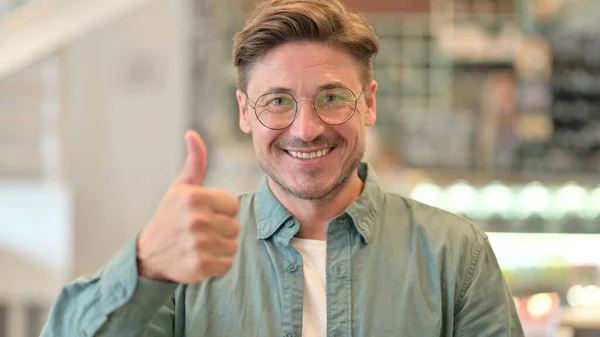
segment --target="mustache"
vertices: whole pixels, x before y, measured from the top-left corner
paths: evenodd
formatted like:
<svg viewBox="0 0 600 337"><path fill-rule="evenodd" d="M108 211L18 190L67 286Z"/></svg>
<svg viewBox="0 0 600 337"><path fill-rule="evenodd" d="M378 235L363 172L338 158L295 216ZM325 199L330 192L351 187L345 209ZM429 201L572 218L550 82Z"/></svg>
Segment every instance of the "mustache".
<svg viewBox="0 0 600 337"><path fill-rule="evenodd" d="M322 135L309 142L303 140L299 138L280 139L273 143L273 146L279 148L292 148L299 149L303 148L320 147L335 147L341 144L343 144L344 140L341 136L324 136Z"/></svg>

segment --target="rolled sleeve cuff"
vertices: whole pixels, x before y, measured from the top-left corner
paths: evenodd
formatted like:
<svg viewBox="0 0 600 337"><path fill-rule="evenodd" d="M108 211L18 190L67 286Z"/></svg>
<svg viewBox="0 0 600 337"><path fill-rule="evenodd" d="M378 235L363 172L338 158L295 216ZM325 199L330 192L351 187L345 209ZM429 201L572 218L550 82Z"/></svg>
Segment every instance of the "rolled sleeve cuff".
<svg viewBox="0 0 600 337"><path fill-rule="evenodd" d="M150 320L158 311L173 295L178 285L177 283L156 281L144 278L138 275L137 262L137 238L127 244L118 253L105 267L101 274L100 281L101 304L106 315L117 315L120 317L127 317L129 320L144 321Z"/></svg>

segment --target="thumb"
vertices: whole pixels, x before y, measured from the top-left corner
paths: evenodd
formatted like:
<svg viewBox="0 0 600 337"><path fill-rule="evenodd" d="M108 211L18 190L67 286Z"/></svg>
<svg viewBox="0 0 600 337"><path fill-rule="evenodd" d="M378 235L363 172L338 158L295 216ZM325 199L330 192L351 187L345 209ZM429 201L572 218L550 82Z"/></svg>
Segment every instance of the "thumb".
<svg viewBox="0 0 600 337"><path fill-rule="evenodd" d="M180 174L176 180L176 183L185 184L202 184L205 172L207 168L207 151L203 140L197 132L190 130L185 133L185 138L187 149L187 158Z"/></svg>

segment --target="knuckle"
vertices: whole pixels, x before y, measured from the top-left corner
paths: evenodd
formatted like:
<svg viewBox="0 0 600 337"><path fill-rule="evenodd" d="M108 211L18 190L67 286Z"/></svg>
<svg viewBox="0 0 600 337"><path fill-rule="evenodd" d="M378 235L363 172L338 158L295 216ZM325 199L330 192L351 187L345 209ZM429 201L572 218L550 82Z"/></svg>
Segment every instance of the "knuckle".
<svg viewBox="0 0 600 337"><path fill-rule="evenodd" d="M229 213L229 208L231 211L231 215L235 215L239 213L240 207L240 202L238 198L229 193L225 191L215 191L219 194L217 196L222 203L227 206Z"/></svg>
<svg viewBox="0 0 600 337"><path fill-rule="evenodd" d="M222 193L224 193L224 192L216 188L204 188L203 190L205 199L216 200L220 200L222 197Z"/></svg>
<svg viewBox="0 0 600 337"><path fill-rule="evenodd" d="M210 242L208 238L204 236L201 236L194 238L191 245L192 251L201 251L206 248L209 244Z"/></svg>
<svg viewBox="0 0 600 337"><path fill-rule="evenodd" d="M206 272L212 268L213 264L211 260L207 258L206 258L199 260L199 266L198 264L199 269L200 269Z"/></svg>
<svg viewBox="0 0 600 337"><path fill-rule="evenodd" d="M209 225L209 221L204 217L198 214L190 214L187 221L187 225L186 227L191 230L201 229L205 228Z"/></svg>
<svg viewBox="0 0 600 337"><path fill-rule="evenodd" d="M188 206L193 206L198 204L201 203L204 198L204 197L203 193L199 190L195 188L190 188L185 191L184 196L184 203Z"/></svg>
<svg viewBox="0 0 600 337"><path fill-rule="evenodd" d="M195 228L196 224L196 220L195 216L191 215L188 215L184 221L184 225L185 229L190 230L190 231Z"/></svg>
<svg viewBox="0 0 600 337"><path fill-rule="evenodd" d="M209 273L210 269L212 268L214 263L213 262L210 258L205 256L200 258L200 256L196 259L195 264L195 269L203 273Z"/></svg>

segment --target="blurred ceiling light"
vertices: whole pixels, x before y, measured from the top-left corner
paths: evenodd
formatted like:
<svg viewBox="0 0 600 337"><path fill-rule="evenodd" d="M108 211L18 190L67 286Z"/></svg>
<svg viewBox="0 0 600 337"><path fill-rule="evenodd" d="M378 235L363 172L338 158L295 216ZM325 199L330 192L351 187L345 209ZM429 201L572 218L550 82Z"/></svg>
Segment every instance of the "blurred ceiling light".
<svg viewBox="0 0 600 337"><path fill-rule="evenodd" d="M488 185L483 188L481 192L481 207L487 211L493 213L504 213L508 211L513 198L511 190L506 186L500 182L496 181Z"/></svg>
<svg viewBox="0 0 600 337"><path fill-rule="evenodd" d="M474 187L470 185L465 181L457 181L447 189L445 196L446 196L444 205L447 205L448 210L459 213L463 213L463 214L472 212L474 210L474 206L477 199L477 191Z"/></svg>
<svg viewBox="0 0 600 337"><path fill-rule="evenodd" d="M581 307L600 306L600 288L596 285L589 285L585 286L579 285L573 285L567 292L567 303L572 307Z"/></svg>
<svg viewBox="0 0 600 337"><path fill-rule="evenodd" d="M584 296L583 306L600 306L600 287L593 285L583 286Z"/></svg>
<svg viewBox="0 0 600 337"><path fill-rule="evenodd" d="M554 200L554 207L552 207L555 211L559 217L567 213L573 212L577 212L581 211L584 207L587 196L587 192L584 188L577 184L573 182L569 182L557 190Z"/></svg>
<svg viewBox="0 0 600 337"><path fill-rule="evenodd" d="M543 317L547 315L552 311L554 302L552 296L547 293L540 293L531 296L527 302L527 313L534 318L539 318Z"/></svg>
<svg viewBox="0 0 600 337"><path fill-rule="evenodd" d="M429 180L423 180L416 184L414 188L411 190L410 195L411 198L426 204L437 207L440 207L440 202L441 188Z"/></svg>
<svg viewBox="0 0 600 337"><path fill-rule="evenodd" d="M519 194L518 199L518 203L519 207L518 212L521 217L525 218L532 214L538 213L543 216L547 216L548 214L547 210L550 202L550 191L539 182L531 182L524 187Z"/></svg>
<svg viewBox="0 0 600 337"><path fill-rule="evenodd" d="M583 212L582 212L585 217L592 219L600 217L600 187L597 187L590 192L587 196L587 201L584 208Z"/></svg>
<svg viewBox="0 0 600 337"><path fill-rule="evenodd" d="M581 305L581 292L582 286L580 285L573 285L567 292L567 303L572 307L577 307Z"/></svg>

